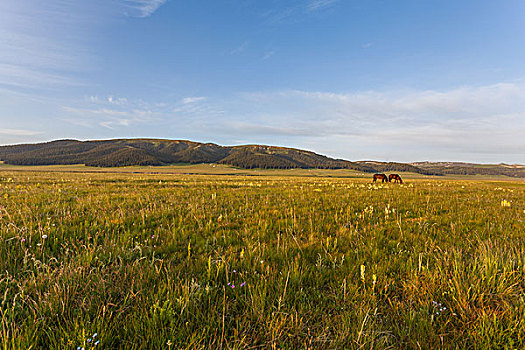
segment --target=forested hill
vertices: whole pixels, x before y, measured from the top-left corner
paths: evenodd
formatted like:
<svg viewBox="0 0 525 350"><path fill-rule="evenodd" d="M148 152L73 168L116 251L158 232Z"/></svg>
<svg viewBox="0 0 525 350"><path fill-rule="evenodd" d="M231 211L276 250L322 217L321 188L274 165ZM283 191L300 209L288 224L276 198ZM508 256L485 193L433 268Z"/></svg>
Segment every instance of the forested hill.
<svg viewBox="0 0 525 350"><path fill-rule="evenodd" d="M20 165L84 164L90 166L112 167L119 166L144 165L164 165L178 163L222 163L244 168L314 168L353 169L372 173L375 169L366 165L342 160L333 159L311 152L295 149L278 147L254 145L226 147L210 143L204 144L190 141L174 140L140 139L120 139L118 140L90 141L62 140L44 143L7 146L0 147L0 159L6 163Z"/></svg>
<svg viewBox="0 0 525 350"><path fill-rule="evenodd" d="M118 139L116 140L90 141L62 140L36 144L25 144L0 147L0 159L8 164L23 165L43 165L84 164L89 166L112 167L138 165L164 165L178 163L215 163L226 164L243 168L271 168L275 169L302 168L349 169L367 172L375 172L380 167L367 164L331 158L311 152L297 149L280 147L257 145L249 145L229 147L222 146L211 143L202 143L180 140L138 139ZM415 172L432 173L403 163Z"/></svg>
<svg viewBox="0 0 525 350"><path fill-rule="evenodd" d="M331 158L308 151L290 148L259 145L248 145L228 147L210 143L201 143L183 140L143 139L117 139L94 141L60 140L43 143L0 146L0 161L15 165L51 165L84 164L88 166L109 167L140 165L165 165L179 163L212 163L225 164L248 169L252 168L273 169L306 168L337 169L351 169L364 172L411 172L430 175L455 174L472 174L481 173L477 170L486 172L488 168L464 167L459 168L445 167L441 164L413 163L356 162ZM513 170L506 167L490 169L489 174L525 177L525 172L521 168Z"/></svg>

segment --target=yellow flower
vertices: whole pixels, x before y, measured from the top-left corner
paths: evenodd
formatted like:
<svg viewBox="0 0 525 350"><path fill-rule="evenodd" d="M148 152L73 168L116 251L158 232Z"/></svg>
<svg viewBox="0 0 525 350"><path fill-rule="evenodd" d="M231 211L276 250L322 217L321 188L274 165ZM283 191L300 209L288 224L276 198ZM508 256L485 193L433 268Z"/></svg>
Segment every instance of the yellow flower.
<svg viewBox="0 0 525 350"><path fill-rule="evenodd" d="M511 203L510 202L506 200L502 200L501 202L501 206L504 207L511 207Z"/></svg>
<svg viewBox="0 0 525 350"><path fill-rule="evenodd" d="M364 282L365 278L365 269L366 269L365 265L361 265L360 268L360 273L362 281Z"/></svg>

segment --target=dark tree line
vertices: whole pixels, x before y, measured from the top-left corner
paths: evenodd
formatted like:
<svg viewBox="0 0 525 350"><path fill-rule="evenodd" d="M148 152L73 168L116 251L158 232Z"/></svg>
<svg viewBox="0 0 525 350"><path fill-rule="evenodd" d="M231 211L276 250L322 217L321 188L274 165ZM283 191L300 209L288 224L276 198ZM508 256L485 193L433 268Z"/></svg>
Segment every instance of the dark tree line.
<svg viewBox="0 0 525 350"><path fill-rule="evenodd" d="M525 171L510 168L498 167L432 166L418 167L409 164L389 162L383 163L354 162L331 158L308 151L290 148L254 145L225 147L210 143L201 143L179 140L137 139L121 139L119 140L89 141L61 140L38 144L17 145L0 147L0 159L6 163L20 165L41 165L84 164L89 166L110 167L141 165L162 165L178 163L221 163L248 169L258 168L267 169L314 168L325 169L349 169L365 172L411 172L429 175L456 174L469 175L504 175L518 177L525 177Z"/></svg>

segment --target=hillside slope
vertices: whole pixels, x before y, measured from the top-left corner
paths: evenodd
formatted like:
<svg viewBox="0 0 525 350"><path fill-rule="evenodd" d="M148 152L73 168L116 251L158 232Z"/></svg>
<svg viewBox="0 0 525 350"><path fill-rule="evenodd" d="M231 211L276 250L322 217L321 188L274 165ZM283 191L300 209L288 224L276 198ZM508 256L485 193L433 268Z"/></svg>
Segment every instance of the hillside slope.
<svg viewBox="0 0 525 350"><path fill-rule="evenodd" d="M461 174L472 175L502 175L514 177L525 177L525 166L499 164L491 166L465 163L437 163L423 162L407 164L403 163L367 161L355 162L331 158L308 151L293 148L259 145L247 145L228 147L210 143L201 143L183 140L145 139L115 139L95 141L60 140L43 143L0 146L0 160L12 165L50 165L83 164L88 166L109 167L129 166L138 165L143 166L164 165L180 163L214 163L225 164L248 169L254 168L271 169L309 168L330 169L349 169L365 172L410 172L428 175Z"/></svg>
<svg viewBox="0 0 525 350"><path fill-rule="evenodd" d="M503 176L522 178L525 178L525 166L517 164L510 165L502 163L500 164L480 164L456 162L414 162L414 163L409 164L418 168L426 170L430 172L438 172L447 175L468 175Z"/></svg>
<svg viewBox="0 0 525 350"><path fill-rule="evenodd" d="M181 140L135 139L118 139L114 140L91 141L61 140L37 144L29 144L6 146L0 146L0 159L8 164L23 165L42 165L81 164L106 167L140 165L162 165L178 163L222 163L244 168L277 168L281 169L296 168L353 169L366 172L373 172L377 170L373 167L344 160L338 160L307 151L289 148L268 146L253 145L226 147L210 143L203 143Z"/></svg>

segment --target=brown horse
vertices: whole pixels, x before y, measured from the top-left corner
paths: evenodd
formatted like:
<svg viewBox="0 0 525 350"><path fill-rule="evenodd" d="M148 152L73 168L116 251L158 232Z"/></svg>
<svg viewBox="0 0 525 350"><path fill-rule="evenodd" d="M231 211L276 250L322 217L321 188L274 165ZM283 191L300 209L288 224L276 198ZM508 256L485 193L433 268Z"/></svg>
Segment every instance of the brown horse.
<svg viewBox="0 0 525 350"><path fill-rule="evenodd" d="M401 178L398 174L390 174L389 177L389 182L396 182L394 183L398 182L402 184L403 182Z"/></svg>
<svg viewBox="0 0 525 350"><path fill-rule="evenodd" d="M384 174L374 174L373 178L373 182L376 182L377 180L381 180L382 184L384 182L389 182L388 177Z"/></svg>

